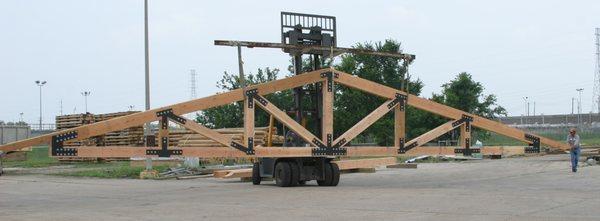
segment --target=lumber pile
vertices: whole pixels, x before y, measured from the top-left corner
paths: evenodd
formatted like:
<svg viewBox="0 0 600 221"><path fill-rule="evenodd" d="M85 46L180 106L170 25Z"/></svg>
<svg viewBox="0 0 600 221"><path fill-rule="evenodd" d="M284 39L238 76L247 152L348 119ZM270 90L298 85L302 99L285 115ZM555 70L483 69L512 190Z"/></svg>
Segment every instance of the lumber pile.
<svg viewBox="0 0 600 221"><path fill-rule="evenodd" d="M119 131L111 132L104 135L95 137L80 141L66 141L63 146L137 146L143 144L143 126L132 127ZM124 116L138 112L139 111L128 111L124 112L120 112L95 115L91 113L76 114L57 116L56 119L56 126L57 130L64 130L84 125L103 121L118 117Z"/></svg>
<svg viewBox="0 0 600 221"><path fill-rule="evenodd" d="M82 146L139 146L143 145L143 126L139 126L133 127L118 131L111 132L104 135L93 137L79 141L65 141L62 145L71 147ZM107 120L118 117L124 116L138 112L139 111L128 111L124 112L120 112L95 115L91 113L75 114L56 116L56 130L63 130ZM67 157L59 157L58 161L95 161L99 158ZM107 159L110 160L121 160L119 159Z"/></svg>
<svg viewBox="0 0 600 221"><path fill-rule="evenodd" d="M204 136L188 130L180 130L178 131L173 131L169 132L169 146L188 147L225 147L221 144ZM257 127L255 129L254 144L258 146L266 146L268 137L268 127ZM229 136L236 142L242 142L243 134L243 128L223 128L214 130L220 133ZM279 146L283 144L284 138L283 136L277 135L277 131L276 128L273 128L273 140L272 142L274 146Z"/></svg>

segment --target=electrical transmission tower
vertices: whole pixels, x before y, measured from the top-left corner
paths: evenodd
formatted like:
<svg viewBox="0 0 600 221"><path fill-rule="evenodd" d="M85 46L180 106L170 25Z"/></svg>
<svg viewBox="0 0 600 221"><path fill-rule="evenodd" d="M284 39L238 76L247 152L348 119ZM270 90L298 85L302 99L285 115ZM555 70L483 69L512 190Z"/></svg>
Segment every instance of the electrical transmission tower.
<svg viewBox="0 0 600 221"><path fill-rule="evenodd" d="M595 30L595 34L596 40L595 39L596 49L596 64L594 76L594 84L592 102L592 111L597 110L600 115L600 28L596 28Z"/></svg>
<svg viewBox="0 0 600 221"><path fill-rule="evenodd" d="M190 72L191 79L190 80L190 99L194 99L197 98L196 89L196 73L195 69L191 69Z"/></svg>

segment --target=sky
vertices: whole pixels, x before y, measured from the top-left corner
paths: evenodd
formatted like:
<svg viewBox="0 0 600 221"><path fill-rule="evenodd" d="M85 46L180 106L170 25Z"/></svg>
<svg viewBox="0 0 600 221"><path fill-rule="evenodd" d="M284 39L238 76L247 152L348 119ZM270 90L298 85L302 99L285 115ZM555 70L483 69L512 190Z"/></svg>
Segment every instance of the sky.
<svg viewBox="0 0 600 221"><path fill-rule="evenodd" d="M571 113L571 99L579 96L575 88L584 88L582 95L582 113L592 110L592 96L596 61L594 28L600 27L600 1L485 1L469 0L447 1L336 1L228 1L150 0L149 11L151 104L153 108L190 100L190 69L196 69L198 74L197 87L198 97L208 96L220 91L215 86L224 71L238 73L236 49L232 47L214 46L212 41L219 39L276 42L280 41L280 11L286 11L337 16L338 46L347 47L360 42L374 42L390 39L401 41L404 52L414 54L418 57L410 69L412 75L422 80L425 85L422 96L430 97L432 93L439 93L441 85L451 80L460 72L467 72L484 85L486 94L497 94L499 104L508 110L509 115L521 115L527 112L524 97L528 97L533 115L533 101L536 105L536 114ZM144 109L144 73L143 0L0 0L0 121L18 121L22 112L24 121L35 124L39 119L39 89L33 81L42 79L48 82L42 89L42 110L44 123L52 123L61 110L63 114L79 113L85 110L83 91L91 91L88 101L88 111L94 113L125 111L132 105L136 111ZM258 68L271 67L287 71L289 57L278 49L243 49L246 72L255 73Z"/></svg>

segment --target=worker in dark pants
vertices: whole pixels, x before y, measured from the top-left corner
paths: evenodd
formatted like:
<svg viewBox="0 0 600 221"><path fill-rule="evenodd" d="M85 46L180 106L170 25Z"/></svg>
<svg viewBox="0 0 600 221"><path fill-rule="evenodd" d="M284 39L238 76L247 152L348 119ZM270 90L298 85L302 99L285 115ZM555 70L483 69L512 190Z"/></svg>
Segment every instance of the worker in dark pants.
<svg viewBox="0 0 600 221"><path fill-rule="evenodd" d="M567 141L570 147L571 163L572 168L572 172L577 172L577 168L580 152L580 137L576 134L576 130L575 128L571 128L569 132L569 134L567 138Z"/></svg>

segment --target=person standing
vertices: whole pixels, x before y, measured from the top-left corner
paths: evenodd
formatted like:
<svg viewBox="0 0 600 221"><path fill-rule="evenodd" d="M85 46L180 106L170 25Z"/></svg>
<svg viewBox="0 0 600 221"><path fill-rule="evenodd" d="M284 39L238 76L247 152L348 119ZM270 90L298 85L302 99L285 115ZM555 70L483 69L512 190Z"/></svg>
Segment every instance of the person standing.
<svg viewBox="0 0 600 221"><path fill-rule="evenodd" d="M579 135L576 134L576 130L575 128L571 128L567 137L567 143L569 144L570 148L571 164L572 168L572 172L577 172L577 168L580 152L580 139Z"/></svg>

